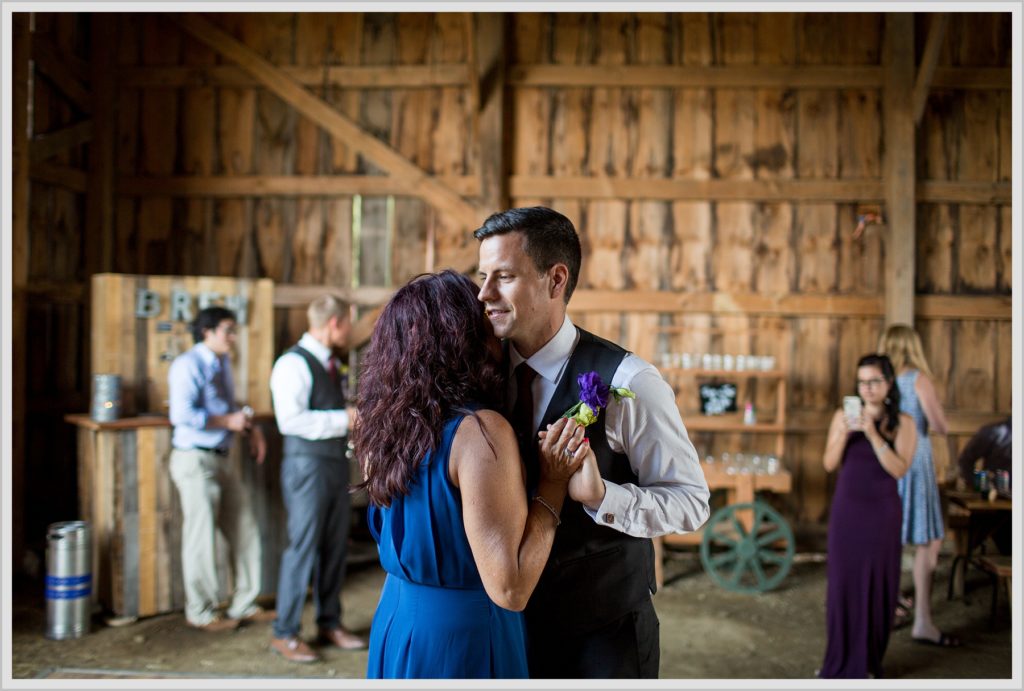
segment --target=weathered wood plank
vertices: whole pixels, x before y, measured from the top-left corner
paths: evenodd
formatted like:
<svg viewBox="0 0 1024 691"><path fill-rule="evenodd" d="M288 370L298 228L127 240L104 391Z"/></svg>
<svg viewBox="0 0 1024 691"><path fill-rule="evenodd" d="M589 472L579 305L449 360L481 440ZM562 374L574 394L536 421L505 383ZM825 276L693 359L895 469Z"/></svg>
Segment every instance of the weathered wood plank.
<svg viewBox="0 0 1024 691"><path fill-rule="evenodd" d="M944 39L949 17L948 13L937 13L933 16L921 62L916 75L912 97L912 109L915 124L919 124L923 115L925 106Z"/></svg>
<svg viewBox="0 0 1024 691"><path fill-rule="evenodd" d="M468 227L472 227L478 216L476 210L453 191L445 187L371 134L362 130L350 120L282 73L272 64L254 53L243 44L197 15L181 15L173 18L184 29L239 64L249 72L259 77L264 86L337 136L346 140L393 174L411 181L418 181L422 196Z"/></svg>
<svg viewBox="0 0 1024 691"><path fill-rule="evenodd" d="M370 89L430 89L443 86L467 86L472 79L467 64L431 64L400 65L286 65L281 67L282 71L293 80L308 87L326 86L347 91ZM184 88L209 86L215 87L252 88L260 86L259 80L237 65L215 65L207 67L120 67L116 75L119 82L125 86L141 88L168 87ZM309 20L325 27L333 23L321 14L309 13ZM354 38L348 30L338 38Z"/></svg>

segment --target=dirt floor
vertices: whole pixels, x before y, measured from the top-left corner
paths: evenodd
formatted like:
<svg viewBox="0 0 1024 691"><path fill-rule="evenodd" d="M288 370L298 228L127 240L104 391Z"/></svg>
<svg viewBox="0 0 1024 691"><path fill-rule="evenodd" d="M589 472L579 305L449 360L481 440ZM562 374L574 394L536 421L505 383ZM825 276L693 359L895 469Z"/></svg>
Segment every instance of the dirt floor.
<svg viewBox="0 0 1024 691"><path fill-rule="evenodd" d="M800 558L778 590L758 595L735 594L719 588L705 575L694 552L670 552L666 564L667 585L654 597L661 624L661 678L666 679L812 679L824 652L825 564L820 559ZM250 625L231 633L209 634L187 628L181 612L148 618L124 626L110 627L97 615L91 633L77 640L52 641L45 638L45 607L40 583L16 584L13 612L12 675L15 679L172 678L360 679L365 674L366 652L323 651L324 661L309 665L292 664L267 651L271 624ZM973 570L968 576L966 600L945 600L950 557L943 554L938 575L934 605L938 626L963 638L965 647L949 651L913 643L907 628L894 632L886 657L887 677L900 679L967 678L1009 679L1012 673L1011 618L1004 593L995 627L990 629L990 588L986 575ZM366 634L369 628L384 574L374 561L352 567L343 596L346 626ZM314 631L312 608L307 605L303 632L310 637ZM189 681L190 689L204 686L199 682Z"/></svg>

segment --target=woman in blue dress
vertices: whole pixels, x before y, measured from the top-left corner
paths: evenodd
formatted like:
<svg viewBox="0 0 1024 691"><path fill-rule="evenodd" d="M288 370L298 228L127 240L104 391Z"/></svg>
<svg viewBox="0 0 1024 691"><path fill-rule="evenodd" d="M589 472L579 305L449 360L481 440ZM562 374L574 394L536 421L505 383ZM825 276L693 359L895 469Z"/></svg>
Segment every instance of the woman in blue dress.
<svg viewBox="0 0 1024 691"><path fill-rule="evenodd" d="M539 442L541 478L534 500L527 501L524 470L513 429L499 412L505 392L500 345L491 331L472 281L454 271L419 276L396 293L378 318L359 381L358 421L353 436L371 506L368 512L369 527L378 544L381 563L387 574L370 632L367 678L525 678L527 674L525 630L522 612L548 559L570 477L591 451L581 428L562 420Z"/></svg>
<svg viewBox="0 0 1024 691"><path fill-rule="evenodd" d="M913 567L914 599L903 598L896 610L896 625L902 625L909 617L913 608L912 638L915 642L946 647L960 646L959 638L940 631L932 619L931 602L933 580L944 535L944 525L938 483L936 477L929 430L942 434L947 433L947 421L932 380L932 375L924 354L921 342L915 330L906 324L891 324L880 339L878 350L889 357L897 375L896 382L900 395L900 410L913 418L917 430L918 442L911 466L907 474L899 480L898 487L903 507L902 544L915 546Z"/></svg>

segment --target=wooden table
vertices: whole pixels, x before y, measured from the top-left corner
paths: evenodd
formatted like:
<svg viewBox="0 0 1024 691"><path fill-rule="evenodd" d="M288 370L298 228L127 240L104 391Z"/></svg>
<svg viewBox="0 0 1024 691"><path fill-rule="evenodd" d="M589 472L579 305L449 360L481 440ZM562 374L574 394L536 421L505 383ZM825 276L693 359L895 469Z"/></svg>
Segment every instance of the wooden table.
<svg viewBox="0 0 1024 691"><path fill-rule="evenodd" d="M948 500L951 507L955 506L968 516L968 534L964 553L955 555L952 565L947 599L951 599L955 596L962 597L967 565L973 565L977 568L981 568L975 553L976 549L990 536L1011 520L1013 504L1009 495L999 495L992 501L975 491L944 490L943 494Z"/></svg>

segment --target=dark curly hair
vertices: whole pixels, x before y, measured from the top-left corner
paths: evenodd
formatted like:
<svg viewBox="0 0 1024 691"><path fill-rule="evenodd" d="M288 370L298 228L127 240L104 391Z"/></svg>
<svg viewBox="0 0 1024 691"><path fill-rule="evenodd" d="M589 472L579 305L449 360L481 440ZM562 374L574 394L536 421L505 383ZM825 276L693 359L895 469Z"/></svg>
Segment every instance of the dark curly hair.
<svg viewBox="0 0 1024 691"><path fill-rule="evenodd" d="M869 354L860 358L857 364L857 368L866 367L874 367L879 369L890 388L888 395L883 406L885 412L884 419L876 422L875 425L879 432L883 432L883 422L886 431L891 435L899 425L900 405L900 391L895 382L895 372L890 358L882 354Z"/></svg>
<svg viewBox="0 0 1024 691"><path fill-rule="evenodd" d="M490 336L482 304L477 299L478 288L468 277L448 269L439 273L420 275L398 290L380 314L362 364L357 402L358 421L351 435L355 451L366 480L357 487L367 490L371 502L378 506L389 506L393 498L407 493L417 467L426 454L439 446L445 422L455 413L474 414L468 407L475 402L490 408L501 408L506 385L498 355L487 348Z"/></svg>

